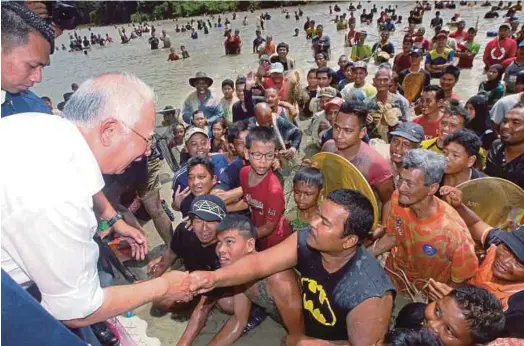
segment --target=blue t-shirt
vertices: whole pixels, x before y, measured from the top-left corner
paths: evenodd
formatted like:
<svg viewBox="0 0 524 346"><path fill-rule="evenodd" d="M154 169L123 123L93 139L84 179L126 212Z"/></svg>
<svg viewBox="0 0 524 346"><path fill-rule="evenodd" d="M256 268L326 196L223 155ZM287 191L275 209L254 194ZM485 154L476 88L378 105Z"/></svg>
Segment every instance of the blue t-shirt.
<svg viewBox="0 0 524 346"><path fill-rule="evenodd" d="M243 166L242 160L237 156L234 161L224 170L220 176L217 184L217 188L226 191L234 189L240 186L240 171Z"/></svg>
<svg viewBox="0 0 524 346"><path fill-rule="evenodd" d="M188 187L188 178L187 163L179 169L175 174L173 179L173 183L172 187L174 192L176 191L179 185L181 191ZM211 153L210 156L211 163L213 164L215 176L220 177L221 173L229 166L229 163L223 154L219 153Z"/></svg>
<svg viewBox="0 0 524 346"><path fill-rule="evenodd" d="M5 98L5 102L1 106L1 117L6 117L15 114L21 113L32 112L52 114L52 111L42 99L32 92L27 90L17 94L6 92Z"/></svg>

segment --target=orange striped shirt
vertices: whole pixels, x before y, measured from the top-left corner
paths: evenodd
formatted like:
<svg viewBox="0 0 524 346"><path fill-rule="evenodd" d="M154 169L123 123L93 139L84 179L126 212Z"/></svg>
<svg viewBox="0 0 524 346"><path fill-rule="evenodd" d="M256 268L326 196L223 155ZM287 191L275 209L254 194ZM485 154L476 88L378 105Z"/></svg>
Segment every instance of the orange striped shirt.
<svg viewBox="0 0 524 346"><path fill-rule="evenodd" d="M396 244L386 262L386 268L397 273L401 270L405 273L409 281L413 283L420 289L430 277L437 281L447 283L460 283L474 276L478 269L478 260L475 253L473 240L465 223L456 211L450 205L434 196L437 207L437 213L432 217L425 219L418 219L412 209L401 207L398 202L398 191L395 191L391 199L391 211L386 224L387 233L396 235ZM396 287L401 291L405 285L394 275L388 272Z"/></svg>

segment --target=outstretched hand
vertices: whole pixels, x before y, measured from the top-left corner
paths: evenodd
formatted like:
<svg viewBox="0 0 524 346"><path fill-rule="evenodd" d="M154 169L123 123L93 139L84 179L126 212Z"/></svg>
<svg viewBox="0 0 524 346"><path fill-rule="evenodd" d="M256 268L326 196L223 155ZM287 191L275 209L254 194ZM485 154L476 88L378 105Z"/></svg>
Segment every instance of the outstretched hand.
<svg viewBox="0 0 524 346"><path fill-rule="evenodd" d="M131 254L134 259L139 261L144 259L148 252L148 244L146 236L138 229L128 224L124 220L120 220L114 224L113 227L114 232L118 234L121 242L126 242L130 246L131 250Z"/></svg>
<svg viewBox="0 0 524 346"><path fill-rule="evenodd" d="M462 191L455 187L448 186L444 186L440 188L440 193L444 200L449 204L455 208L461 207L462 203Z"/></svg>
<svg viewBox="0 0 524 346"><path fill-rule="evenodd" d="M166 300L181 302L188 302L193 299L194 295L190 289L191 284L192 280L188 272L174 271L170 271L162 275L162 278L166 279L168 283L168 289L164 296Z"/></svg>
<svg viewBox="0 0 524 346"><path fill-rule="evenodd" d="M202 294L210 291L215 288L216 282L216 278L214 272L204 271L195 271L190 274L191 280L190 291L196 294Z"/></svg>
<svg viewBox="0 0 524 346"><path fill-rule="evenodd" d="M176 210L180 210L182 202L191 192L188 186L183 190L181 190L180 184L177 188L173 197L173 203L172 207Z"/></svg>

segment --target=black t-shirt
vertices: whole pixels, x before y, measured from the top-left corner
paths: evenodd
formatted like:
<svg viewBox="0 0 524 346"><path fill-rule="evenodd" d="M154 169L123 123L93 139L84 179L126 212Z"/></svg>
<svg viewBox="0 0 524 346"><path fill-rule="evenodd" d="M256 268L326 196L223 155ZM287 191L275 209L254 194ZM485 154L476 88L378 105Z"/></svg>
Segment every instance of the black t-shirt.
<svg viewBox="0 0 524 346"><path fill-rule="evenodd" d="M432 19L431 22L430 26L433 27L442 26L443 24L443 22L442 18L438 17L438 18L436 17Z"/></svg>
<svg viewBox="0 0 524 346"><path fill-rule="evenodd" d="M282 62L279 58L279 56L273 56L270 58L270 62L273 63L274 63L278 62L282 64L284 68L284 71L288 71L289 69L287 59L286 62Z"/></svg>
<svg viewBox="0 0 524 346"><path fill-rule="evenodd" d="M221 267L216 252L216 243L207 247L203 247L193 231L186 230L185 223L181 223L175 230L171 239L170 248L174 253L182 259L186 270L190 272L198 270L212 271Z"/></svg>
<svg viewBox="0 0 524 346"><path fill-rule="evenodd" d="M323 267L320 253L308 247L306 241L310 228L299 230L298 237L298 262L296 269L300 272L303 295L303 312L305 324L306 336L326 340L348 340L346 318L349 312L366 300L373 297L383 297L387 291L396 292L390 280L377 260L361 245L354 256L338 271L330 274Z"/></svg>
<svg viewBox="0 0 524 346"><path fill-rule="evenodd" d="M506 162L504 146L500 139L495 141L494 141L488 153L485 173L490 176L502 178L512 182L524 189L524 153L515 158L509 162Z"/></svg>

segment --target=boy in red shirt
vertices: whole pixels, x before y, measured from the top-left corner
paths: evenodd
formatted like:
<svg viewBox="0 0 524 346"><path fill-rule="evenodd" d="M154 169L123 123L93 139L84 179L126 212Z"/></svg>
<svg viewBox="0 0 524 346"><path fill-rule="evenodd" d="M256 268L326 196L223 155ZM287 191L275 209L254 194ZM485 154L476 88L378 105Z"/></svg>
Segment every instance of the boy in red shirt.
<svg viewBox="0 0 524 346"><path fill-rule="evenodd" d="M485 70L495 64L501 64L505 60L516 56L517 44L515 40L511 36L511 26L507 23L502 23L499 28L498 37L496 37L489 42L488 43L484 51L483 60L485 64Z"/></svg>
<svg viewBox="0 0 524 346"><path fill-rule="evenodd" d="M257 230L257 249L263 250L271 247L279 243L292 233L291 229L284 215L285 207L284 195L282 186L278 178L271 169L273 161L277 159L276 144L276 137L272 128L258 127L252 128L246 138L245 149L245 157L249 161L250 165L241 169L240 174L240 182L244 196L244 200L249 207L251 215L251 219Z"/></svg>

